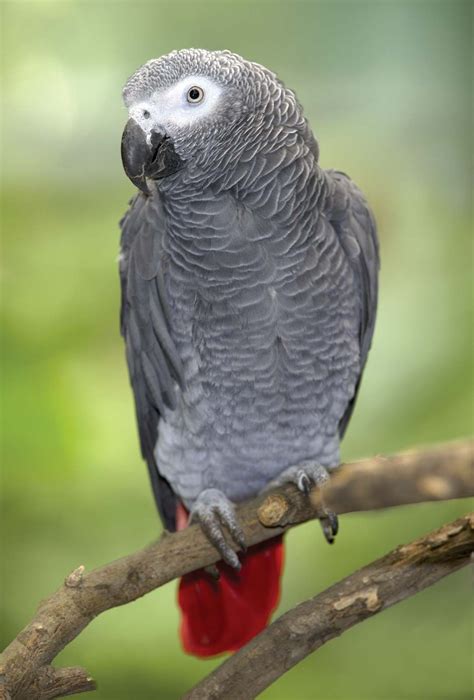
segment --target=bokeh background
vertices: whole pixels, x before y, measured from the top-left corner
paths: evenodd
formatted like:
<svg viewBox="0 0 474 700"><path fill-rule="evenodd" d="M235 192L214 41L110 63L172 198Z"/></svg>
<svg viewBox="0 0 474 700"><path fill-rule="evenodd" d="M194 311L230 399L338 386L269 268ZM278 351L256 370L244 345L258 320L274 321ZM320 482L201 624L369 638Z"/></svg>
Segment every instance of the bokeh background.
<svg viewBox="0 0 474 700"><path fill-rule="evenodd" d="M3 473L2 641L6 644L30 618L39 600L54 590L67 573L82 563L89 569L141 547L160 533L144 466L140 461L132 401L118 329L119 288L115 261L118 251L118 222L134 189L120 168L119 145L126 114L120 100L125 79L147 59L181 47L229 48L272 68L297 92L321 145L321 164L347 171L367 194L379 223L382 258L380 308L374 343L355 414L344 443L343 458L349 459L467 436L472 431L471 370L469 362L471 175L471 2L293 2L180 0L148 2L5 2L1 3L3 78L2 128L3 244L2 315ZM470 590L466 570L344 634L301 664L262 694L266 700L342 700L471 699ZM104 614L60 655L58 664L84 665L99 682L98 699L174 700L220 661L196 661L179 650L175 582L132 604ZM337 545L327 548L315 524L299 527L287 536L287 559L280 613L398 545L467 511L468 503L452 502L344 517Z"/></svg>

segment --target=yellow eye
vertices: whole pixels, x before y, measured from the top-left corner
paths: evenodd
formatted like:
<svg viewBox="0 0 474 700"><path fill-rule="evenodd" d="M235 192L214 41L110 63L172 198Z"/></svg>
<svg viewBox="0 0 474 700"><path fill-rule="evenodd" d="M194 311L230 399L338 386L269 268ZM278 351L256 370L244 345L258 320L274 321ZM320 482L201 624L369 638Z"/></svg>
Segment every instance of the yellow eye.
<svg viewBox="0 0 474 700"><path fill-rule="evenodd" d="M187 95L187 101L190 103L195 104L199 103L203 100L204 96L204 92L201 88L197 86L193 86L188 90Z"/></svg>

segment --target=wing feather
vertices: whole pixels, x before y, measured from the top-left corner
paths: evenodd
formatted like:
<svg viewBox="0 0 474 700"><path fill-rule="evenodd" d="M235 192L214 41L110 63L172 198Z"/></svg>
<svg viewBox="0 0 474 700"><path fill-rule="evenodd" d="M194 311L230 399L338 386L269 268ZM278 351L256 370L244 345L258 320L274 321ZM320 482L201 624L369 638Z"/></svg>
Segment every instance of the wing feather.
<svg viewBox="0 0 474 700"><path fill-rule="evenodd" d="M160 474L154 455L159 422L167 409L173 410L176 406L176 392L183 382L183 367L168 329L167 308L162 270L163 251L161 246L163 225L160 206L151 204L150 199L139 193L131 202L130 208L120 223L122 230L120 264L120 273L122 300L121 309L121 332L125 340L127 361L131 383L135 399L136 412L142 455L147 463L157 507L166 527L170 530L175 530L176 498L169 484Z"/></svg>
<svg viewBox="0 0 474 700"><path fill-rule="evenodd" d="M345 254L353 269L359 298L360 320L359 340L360 346L360 373L354 395L348 405L339 425L339 434L343 436L353 411L373 335L376 315L378 291L379 251L375 220L363 195L346 174L336 171L326 171L330 184L330 193L327 204L327 214L338 236Z"/></svg>

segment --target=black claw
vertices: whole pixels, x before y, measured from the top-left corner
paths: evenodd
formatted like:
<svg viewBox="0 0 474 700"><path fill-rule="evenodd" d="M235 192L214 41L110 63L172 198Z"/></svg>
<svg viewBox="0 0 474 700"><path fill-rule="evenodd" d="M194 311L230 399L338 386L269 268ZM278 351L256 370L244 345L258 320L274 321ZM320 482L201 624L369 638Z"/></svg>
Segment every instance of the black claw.
<svg viewBox="0 0 474 700"><path fill-rule="evenodd" d="M306 474L302 474L300 478L300 487L306 496L308 496L311 490L311 482L309 478Z"/></svg>
<svg viewBox="0 0 474 700"><path fill-rule="evenodd" d="M245 543L245 538L242 531L241 532L240 527L238 530L234 529L233 529L231 533L234 540L241 550L244 554L247 550L246 541Z"/></svg>
<svg viewBox="0 0 474 700"><path fill-rule="evenodd" d="M224 525L230 534L233 541L242 552L246 552L247 550L246 544L243 532L237 525L229 521L225 521Z"/></svg>
<svg viewBox="0 0 474 700"><path fill-rule="evenodd" d="M329 521L327 518L321 519L321 524L326 541L330 544L334 544L334 540L333 531Z"/></svg>
<svg viewBox="0 0 474 700"><path fill-rule="evenodd" d="M338 517L334 512L330 511L328 511L327 516L331 527L332 533L334 537L336 536L339 530L339 522Z"/></svg>
<svg viewBox="0 0 474 700"><path fill-rule="evenodd" d="M230 559L226 558L224 560L234 571L239 572L241 569L242 565L238 557L236 562Z"/></svg>
<svg viewBox="0 0 474 700"><path fill-rule="evenodd" d="M214 543L223 560L230 566L238 571L242 568L236 552L224 541L218 543Z"/></svg>
<svg viewBox="0 0 474 700"><path fill-rule="evenodd" d="M220 577L220 573L216 565L215 564L204 567L204 569L211 577L214 581L219 581Z"/></svg>
<svg viewBox="0 0 474 700"><path fill-rule="evenodd" d="M326 540L329 544L333 544L339 528L338 518L336 514L331 511L327 511L320 519L320 523Z"/></svg>
<svg viewBox="0 0 474 700"><path fill-rule="evenodd" d="M247 546L244 539L239 539L238 542L241 552L245 554L247 551Z"/></svg>

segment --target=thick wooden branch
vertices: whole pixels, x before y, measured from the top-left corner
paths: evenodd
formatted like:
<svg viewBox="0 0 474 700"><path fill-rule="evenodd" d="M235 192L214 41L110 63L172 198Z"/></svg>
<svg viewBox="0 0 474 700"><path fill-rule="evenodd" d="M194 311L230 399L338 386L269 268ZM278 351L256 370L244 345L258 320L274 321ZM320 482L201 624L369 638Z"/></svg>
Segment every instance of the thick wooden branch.
<svg viewBox="0 0 474 700"><path fill-rule="evenodd" d="M308 655L349 628L433 584L443 577L468 564L474 548L474 513L447 525L409 544L399 547L382 558L365 567L313 598L302 603L283 615L185 695L183 700L252 700L278 678Z"/></svg>
<svg viewBox="0 0 474 700"><path fill-rule="evenodd" d="M128 603L175 578L218 561L219 556L197 526L191 526L177 533L166 534L156 543L86 574L82 565L73 571L57 591L41 603L34 618L5 650L0 668L0 694L3 686L14 700L57 697L51 688L43 691L40 681L56 655L98 615L105 610ZM390 457L378 457L342 466L323 490L324 501L339 514L426 501L468 497L474 495L474 485L472 477L473 455L473 441L462 441L424 450L413 451ZM270 538L292 526L315 517L321 494L315 491L310 500L290 485L238 506L237 513L249 546ZM77 681L77 669L56 671L61 677L61 695L80 692L73 687ZM68 671L71 678L71 688L66 692ZM83 674L83 683L93 681Z"/></svg>

